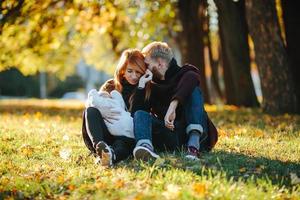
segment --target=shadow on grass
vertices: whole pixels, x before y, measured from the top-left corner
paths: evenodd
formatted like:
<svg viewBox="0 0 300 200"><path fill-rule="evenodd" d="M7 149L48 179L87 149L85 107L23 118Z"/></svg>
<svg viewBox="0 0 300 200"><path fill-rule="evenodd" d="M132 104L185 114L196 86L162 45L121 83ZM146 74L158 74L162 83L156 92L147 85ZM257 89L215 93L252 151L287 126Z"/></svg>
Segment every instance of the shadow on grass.
<svg viewBox="0 0 300 200"><path fill-rule="evenodd" d="M159 154L162 156L162 160L157 162L151 161L147 163L144 163L140 161L132 161L132 159L128 159L120 163L115 167L125 167L133 169L137 172L151 168L153 165L157 165L156 170L165 169L169 170L176 169L188 170L200 176L218 176L220 173L225 176L228 181L231 180L236 181L240 180L246 182L250 179L252 179L256 182L259 180L281 187L283 186L290 189L294 186L291 184L290 173L294 173L299 175L300 169L300 163L292 162L285 162L277 160L273 160L266 158L249 156L242 154L223 151L215 151L217 152L206 153L203 155L200 161L192 161L185 159L182 152L176 153L176 155L167 153Z"/></svg>
<svg viewBox="0 0 300 200"><path fill-rule="evenodd" d="M270 180L273 185L292 187L291 183L290 174L295 172L299 177L300 167L300 163L292 162L285 162L278 160L274 160L263 157L259 157L249 156L244 154L228 152L224 151L216 151L204 155L202 161L207 171L211 168L216 171L225 172L227 178L229 179L233 178L235 180L241 179L246 181L250 178L259 179Z"/></svg>

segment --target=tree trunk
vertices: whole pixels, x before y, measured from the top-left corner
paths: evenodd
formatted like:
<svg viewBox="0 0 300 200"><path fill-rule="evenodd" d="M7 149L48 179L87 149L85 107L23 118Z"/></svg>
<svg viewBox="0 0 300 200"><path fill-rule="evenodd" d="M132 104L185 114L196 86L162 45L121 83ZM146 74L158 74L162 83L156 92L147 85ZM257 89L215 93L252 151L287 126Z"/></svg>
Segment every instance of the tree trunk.
<svg viewBox="0 0 300 200"><path fill-rule="evenodd" d="M219 73L219 68L220 60L214 60L212 50L211 41L209 36L207 36L208 40L208 43L209 57L211 68L211 76L212 84L214 88L215 89L217 94L220 98L220 99L224 100L225 98L220 86Z"/></svg>
<svg viewBox="0 0 300 200"><path fill-rule="evenodd" d="M300 49L300 14L299 9L297 6L300 4L296 1L294 1L282 0L283 16L284 23L285 25L285 29L287 48L287 53L290 61L290 65L296 92L297 98L298 103L296 104L300 105L300 82L299 75L300 55L299 57ZM300 113L300 107L299 105L297 113Z"/></svg>
<svg viewBox="0 0 300 200"><path fill-rule="evenodd" d="M190 63L194 65L200 69L201 73L201 88L203 92L204 96L205 102L210 103L210 98L209 93L207 88L207 84L205 74L204 55L203 32L202 22L200 16L203 11L204 7L200 0L179 0L178 5L179 12L179 16L183 29L182 34L181 43L182 47L183 63L185 62Z"/></svg>
<svg viewBox="0 0 300 200"><path fill-rule="evenodd" d="M287 53L282 39L280 33L280 29L276 13L275 1L250 0L246 0L246 14L250 32L253 39L256 58L256 62L258 66L262 86L263 100L263 108L266 112L275 114L276 113L292 113L296 111L298 106L290 68L288 62Z"/></svg>
<svg viewBox="0 0 300 200"><path fill-rule="evenodd" d="M248 32L247 25L245 17L245 4L244 0L241 0L237 2L233 2L232 0L215 0L216 5L218 10L219 17L220 35L222 48L222 52L224 63L224 70L225 90L227 102L229 104L240 106L253 107L259 106L259 104L255 94L254 85L251 76L250 59L248 41Z"/></svg>

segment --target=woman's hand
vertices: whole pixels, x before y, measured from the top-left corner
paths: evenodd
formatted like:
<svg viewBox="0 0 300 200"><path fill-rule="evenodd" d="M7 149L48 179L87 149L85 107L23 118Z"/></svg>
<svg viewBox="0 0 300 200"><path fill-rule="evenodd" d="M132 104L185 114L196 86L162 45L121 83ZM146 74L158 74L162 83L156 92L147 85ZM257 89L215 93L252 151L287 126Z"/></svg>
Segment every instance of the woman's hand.
<svg viewBox="0 0 300 200"><path fill-rule="evenodd" d="M138 87L141 88L145 88L146 83L152 80L153 75L151 71L148 69L147 69L144 75L140 77L142 78L139 79L139 82Z"/></svg>
<svg viewBox="0 0 300 200"><path fill-rule="evenodd" d="M165 123L165 126L169 129L173 131L175 127L174 124L174 123L176 116L176 109L178 104L178 100L173 100L170 104L167 112L164 119Z"/></svg>

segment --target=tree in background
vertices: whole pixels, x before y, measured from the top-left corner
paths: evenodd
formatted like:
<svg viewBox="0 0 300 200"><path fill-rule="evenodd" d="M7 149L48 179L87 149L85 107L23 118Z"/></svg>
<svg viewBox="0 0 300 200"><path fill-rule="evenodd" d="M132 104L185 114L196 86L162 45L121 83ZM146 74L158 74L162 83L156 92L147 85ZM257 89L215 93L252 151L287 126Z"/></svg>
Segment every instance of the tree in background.
<svg viewBox="0 0 300 200"><path fill-rule="evenodd" d="M1 57L0 70L6 69L12 66L16 66L23 74L33 74L39 71L45 71L55 73L62 77L73 72L76 63L82 58L86 59L87 64L93 64L97 68L108 72L113 73L115 67L116 61L123 50L129 47L142 47L152 40L162 40L173 27L175 15L170 2L128 1L102 1L94 0L90 1L80 0L74 1L58 0L54 1L50 0L24 0L22 1L12 0L1 1L1 8L0 29L2 34L0 40L0 53Z"/></svg>
<svg viewBox="0 0 300 200"><path fill-rule="evenodd" d="M294 1L282 0L281 3L282 4L283 16L284 23L287 48L287 53L290 60L290 65L296 91L297 99L298 103L296 104L300 105L300 82L299 76L300 72L299 73L300 58L299 54L300 54L300 14L298 5L297 1ZM300 113L300 107L299 105L297 113Z"/></svg>
<svg viewBox="0 0 300 200"><path fill-rule="evenodd" d="M203 39L204 35L203 27L204 15L205 10L204 1L196 0L178 0L178 12L180 21L182 25L182 31L178 39L180 45L182 49L181 50L183 57L183 61L190 63L196 66L200 69L201 73L201 89L203 90L205 102L210 102L210 98L207 86L206 78L205 74L204 51L204 43Z"/></svg>
<svg viewBox="0 0 300 200"><path fill-rule="evenodd" d="M287 54L280 32L280 29L276 12L275 1L246 0L246 14L249 27L249 32L253 39L254 43L256 61L258 66L260 78L262 83L263 101L263 109L267 112L274 113L295 112L298 107L292 75L289 65Z"/></svg>
<svg viewBox="0 0 300 200"><path fill-rule="evenodd" d="M76 63L82 58L88 65L92 65L96 68L112 74L115 68L117 60L124 49L130 47L141 48L153 40L161 40L175 46L179 46L183 61L193 64L199 68L202 74L201 83L206 102L211 102L211 95L207 89L208 85L214 85L219 95L223 99L224 80L226 88L225 98L227 103L242 106L258 106L250 74L250 66L247 23L254 42L257 63L262 84L263 96L263 108L269 112L294 112L295 106L295 91L290 72L296 69L295 64L289 66L287 54L279 30L278 21L276 17L275 2L269 3L247 0L245 20L245 0L236 1L224 0L217 0L220 27L221 49L219 44L218 30L210 30L209 25L209 19L207 1L214 2L210 0L174 0L168 1L160 0L154 1L140 0L120 1L78 0L74 1L60 0L20 0L5 0L0 2L0 33L0 72L15 65L24 75L42 72L57 74L60 78L65 77L73 72ZM288 9L284 7L284 11L289 58L295 57L297 51L292 41L297 41L291 30L298 30L289 22L292 18L288 16ZM213 58L213 52L218 52L218 57ZM223 67L218 67L221 60L223 61ZM206 81L212 79L212 83Z"/></svg>
<svg viewBox="0 0 300 200"><path fill-rule="evenodd" d="M216 5L218 10L219 20L219 29L221 41L222 53L222 58L223 62L225 86L226 96L226 102L233 105L251 107L259 106L256 96L253 83L251 76L250 69L250 63L248 39L248 31L247 24L245 16L245 4L244 0L241 0L237 2L230 0L215 0Z"/></svg>

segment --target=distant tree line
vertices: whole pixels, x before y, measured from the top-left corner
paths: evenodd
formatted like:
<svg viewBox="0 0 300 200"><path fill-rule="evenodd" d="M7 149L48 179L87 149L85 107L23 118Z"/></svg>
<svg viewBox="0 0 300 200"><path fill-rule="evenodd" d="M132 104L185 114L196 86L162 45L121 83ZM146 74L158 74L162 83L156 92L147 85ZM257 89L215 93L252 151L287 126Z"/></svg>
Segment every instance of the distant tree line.
<svg viewBox="0 0 300 200"><path fill-rule="evenodd" d="M216 97L228 104L249 107L256 107L261 106L267 113L300 113L300 88L297 66L300 62L300 13L297 8L297 1L285 0L237 0L194 0L148 1L144 0L118 1L77 1L55 0L33 1L29 0L15 1L9 1L3 0L1 4L0 33L1 33L0 48L1 57L0 70L4 70L12 66L19 66L22 73L36 73L40 71L60 72L64 74L70 73L70 68L78 58L86 53L90 54L98 40L105 39L105 47L104 52L110 50L118 57L124 48L135 47L139 48L153 40L165 40L171 44L179 47L183 62L188 62L198 67L202 73L201 86L204 92L206 103L212 103ZM258 69L263 97L262 105L259 105L251 76L251 68L254 64ZM217 13L218 30L211 29L211 21ZM97 52L92 62L99 63L106 57L97 57ZM26 66L32 61L35 65L35 71ZM14 43L17 38L23 40L18 44ZM215 11L210 10L211 6L217 6ZM214 93L209 89L208 85L212 85ZM211 77L208 83L207 73ZM88 40L90 45L85 45Z"/></svg>

